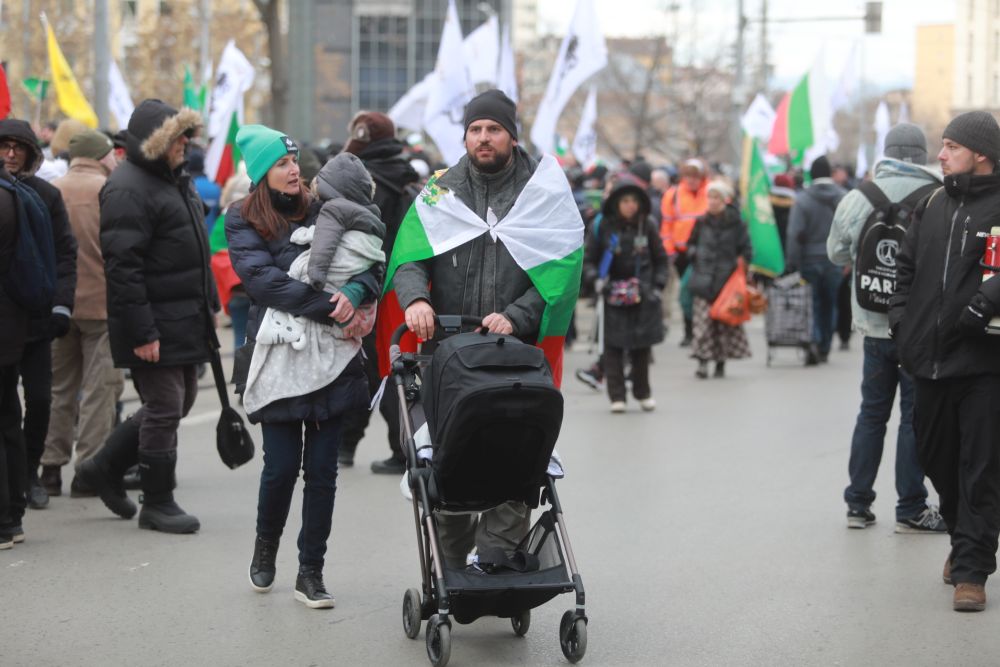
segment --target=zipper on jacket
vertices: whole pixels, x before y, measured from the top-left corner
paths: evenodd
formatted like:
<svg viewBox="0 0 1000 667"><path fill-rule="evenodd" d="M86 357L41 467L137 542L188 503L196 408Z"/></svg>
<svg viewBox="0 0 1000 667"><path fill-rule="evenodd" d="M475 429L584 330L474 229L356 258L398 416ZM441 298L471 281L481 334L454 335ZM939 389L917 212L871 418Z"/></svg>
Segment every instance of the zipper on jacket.
<svg viewBox="0 0 1000 667"><path fill-rule="evenodd" d="M967 215L963 224L963 230L961 244L961 251L964 255L964 251L969 230L969 225L971 221L971 217Z"/></svg>
<svg viewBox="0 0 1000 667"><path fill-rule="evenodd" d="M959 214L964 207L964 197L960 201L958 207L952 216L951 225L949 231L942 281L941 293L940 293L942 308L943 306L946 290L948 270L950 261L950 256L956 222ZM938 307L933 345L933 364L932 379L938 379L939 373L938 345L940 334L942 309ZM961 247L963 252L970 219L968 215L964 223L964 228Z"/></svg>

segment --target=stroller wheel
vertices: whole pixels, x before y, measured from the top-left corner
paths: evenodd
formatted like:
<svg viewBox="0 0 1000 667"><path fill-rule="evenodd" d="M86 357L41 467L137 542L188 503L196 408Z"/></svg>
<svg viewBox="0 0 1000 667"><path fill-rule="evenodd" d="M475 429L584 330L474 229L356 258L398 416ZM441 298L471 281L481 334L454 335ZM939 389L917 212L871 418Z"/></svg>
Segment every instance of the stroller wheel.
<svg viewBox="0 0 1000 667"><path fill-rule="evenodd" d="M572 663L577 663L584 657L587 646L587 622L585 618L576 616L576 612L569 610L563 615L560 625L560 643L562 651L567 659Z"/></svg>
<svg viewBox="0 0 1000 667"><path fill-rule="evenodd" d="M403 629L407 637L414 640L420 633L421 621L421 601L420 592L413 588L406 590L403 601L402 610Z"/></svg>
<svg viewBox="0 0 1000 667"><path fill-rule="evenodd" d="M426 631L426 645L428 657L431 663L435 667L443 667L448 663L450 656L450 626L447 621L442 621L436 613L429 619Z"/></svg>
<svg viewBox="0 0 1000 667"><path fill-rule="evenodd" d="M530 626L531 616L530 610L525 610L510 618L513 630L516 636L521 637L525 636Z"/></svg>

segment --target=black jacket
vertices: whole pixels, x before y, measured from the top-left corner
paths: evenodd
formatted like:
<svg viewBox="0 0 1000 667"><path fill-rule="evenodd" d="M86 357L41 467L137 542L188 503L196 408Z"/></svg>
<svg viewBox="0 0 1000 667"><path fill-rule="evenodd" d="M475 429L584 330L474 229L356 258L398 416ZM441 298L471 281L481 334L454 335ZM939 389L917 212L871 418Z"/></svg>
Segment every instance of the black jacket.
<svg viewBox="0 0 1000 667"><path fill-rule="evenodd" d="M945 176L945 187L934 192L915 209L913 218L897 257L897 289L890 301L889 322L898 346L901 365L914 376L926 379L938 379L1000 373L1000 337L983 333L969 334L957 328L960 315L980 290L988 297L1000 314L1000 282L995 278L982 284L982 269L979 264L983 257L987 235L993 226L1000 226L1000 174L977 176L965 174Z"/></svg>
<svg viewBox="0 0 1000 667"><path fill-rule="evenodd" d="M632 182L623 179L612 191L602 207L602 220L597 235L590 236L585 247L583 277L585 283L592 284L599 276L600 264L605 253L611 246L611 235L617 236L617 243L612 250L613 254L607 281L626 280L634 276L639 278L641 300L638 305L617 307L605 304L604 315L605 344L612 347L635 349L650 347L662 341L665 334L662 318L661 291L668 281L669 262L657 227L649 223L650 201L644 189ZM638 197L640 204L639 223L626 223L617 216L618 201L625 193L631 193Z"/></svg>
<svg viewBox="0 0 1000 667"><path fill-rule="evenodd" d="M28 318L26 311L8 297L4 290L0 289L0 356L0 366L15 364L20 360L27 334ZM5 189L0 189L0 281L6 278L10 266L18 231L18 219L15 209L15 198ZM0 177L8 182L13 180L0 163Z"/></svg>
<svg viewBox="0 0 1000 667"><path fill-rule="evenodd" d="M365 147L358 155L376 183L374 198L374 204L379 208L381 220L386 225L386 235L382 245L387 258L391 256L393 245L401 224L419 188L415 187L419 180L418 174L402 156L404 145L393 137L373 142Z"/></svg>
<svg viewBox="0 0 1000 667"><path fill-rule="evenodd" d="M114 170L100 193L101 217L101 245L107 281L109 334L114 361L117 367L140 367L147 364L134 355L133 348L160 340L160 366L178 366L208 361L213 337L212 313L218 310L218 299L209 265L209 246L204 223L204 207L183 167L171 171L164 157L171 140L201 119L183 110L179 115L160 101L148 100L138 107L130 122L127 151L128 160Z"/></svg>
<svg viewBox="0 0 1000 667"><path fill-rule="evenodd" d="M691 294L711 302L715 300L722 288L737 266L738 259L742 256L748 267L752 256L752 248L747 227L736 208L728 205L718 217L707 213L697 219L688 243L688 254L691 258L692 270L688 285Z"/></svg>
<svg viewBox="0 0 1000 667"><path fill-rule="evenodd" d="M61 193L55 186L34 175L43 162L44 157L33 131L26 121L14 119L0 120L0 138L8 137L27 145L30 150L30 156L21 173L14 175L18 180L32 189L39 195L50 216L56 261L56 289L50 308L65 308L70 314L73 310L77 275L77 245ZM49 337L49 317L32 318L29 327L29 340L41 340Z"/></svg>

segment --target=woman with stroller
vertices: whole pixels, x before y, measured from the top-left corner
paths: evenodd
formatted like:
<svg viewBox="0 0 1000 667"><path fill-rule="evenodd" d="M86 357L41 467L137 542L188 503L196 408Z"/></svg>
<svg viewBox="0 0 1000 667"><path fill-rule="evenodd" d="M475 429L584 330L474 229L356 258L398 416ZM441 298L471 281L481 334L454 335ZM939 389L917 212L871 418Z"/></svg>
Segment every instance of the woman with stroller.
<svg viewBox="0 0 1000 667"><path fill-rule="evenodd" d="M709 361L715 361L714 378L724 378L726 359L748 358L751 352L743 326L731 326L712 319L709 314L712 304L742 258L747 266L753 256L748 230L737 209L731 204L734 195L731 187L725 181L715 180L708 185L708 212L698 219L690 237L687 251L692 267L689 288L694 298L694 341L691 354L698 362L696 377L704 379L709 377Z"/></svg>
<svg viewBox="0 0 1000 667"><path fill-rule="evenodd" d="M355 316L355 308L376 298L385 265L380 263L350 279L339 291L318 290L287 275L292 263L308 246L292 243L293 232L311 225L320 208L301 184L296 143L280 132L258 125L240 127L236 140L245 161L252 186L249 196L230 207L224 222L231 261L251 301L247 327L248 346L255 341L265 313L269 308L330 326L341 325L346 336L360 339L371 322ZM347 411L367 409L368 393L362 358L358 354L322 388L273 401L247 415L252 422L262 424L264 463L259 489L256 542L249 572L251 586L259 593L270 591L274 581L276 556L300 468L304 479L302 527L298 537L299 565L294 597L311 608L332 608L335 602L324 586L322 573L327 540L330 534L336 487L338 449L342 417Z"/></svg>
<svg viewBox="0 0 1000 667"><path fill-rule="evenodd" d="M587 241L584 262L584 280L595 285L604 298L604 368L607 388L613 414L626 412L625 355L627 350L631 364L632 392L644 411L654 411L655 403L649 381L649 368L652 346L662 341L665 334L662 318L661 294L668 277L668 260L656 225L650 223L650 200L644 188L634 179L624 176L615 184L602 207L602 223L598 232Z"/></svg>

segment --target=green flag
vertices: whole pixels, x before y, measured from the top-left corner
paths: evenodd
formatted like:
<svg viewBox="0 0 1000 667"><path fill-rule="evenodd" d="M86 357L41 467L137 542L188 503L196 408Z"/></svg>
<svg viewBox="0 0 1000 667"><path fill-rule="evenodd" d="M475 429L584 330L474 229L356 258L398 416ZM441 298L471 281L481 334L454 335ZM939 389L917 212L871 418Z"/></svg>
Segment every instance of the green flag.
<svg viewBox="0 0 1000 667"><path fill-rule="evenodd" d="M22 81L22 85L26 92L35 100L39 102L44 101L50 82L47 80L36 78L27 78Z"/></svg>
<svg viewBox="0 0 1000 667"><path fill-rule="evenodd" d="M762 156L756 141L744 133L743 154L741 177L742 208L741 215L747 224L753 249L751 268L755 272L771 276L781 275L785 268L784 257L779 234L770 200L770 185Z"/></svg>
<svg viewBox="0 0 1000 667"><path fill-rule="evenodd" d="M195 86L194 81L189 68L185 65L184 88L184 106L188 107L195 110L200 111L202 107L199 92Z"/></svg>

